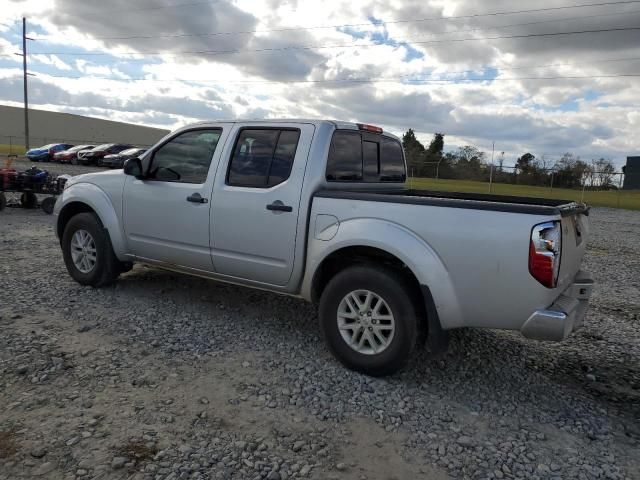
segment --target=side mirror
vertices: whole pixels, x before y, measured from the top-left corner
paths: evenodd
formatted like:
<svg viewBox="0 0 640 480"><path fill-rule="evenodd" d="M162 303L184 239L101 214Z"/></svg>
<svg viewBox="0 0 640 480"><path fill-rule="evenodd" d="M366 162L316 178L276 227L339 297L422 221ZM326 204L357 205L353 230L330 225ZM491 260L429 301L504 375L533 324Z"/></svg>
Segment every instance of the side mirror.
<svg viewBox="0 0 640 480"><path fill-rule="evenodd" d="M143 169L141 161L138 157L132 157L134 158L127 159L124 164L123 168L124 174L133 176L139 179L143 179Z"/></svg>

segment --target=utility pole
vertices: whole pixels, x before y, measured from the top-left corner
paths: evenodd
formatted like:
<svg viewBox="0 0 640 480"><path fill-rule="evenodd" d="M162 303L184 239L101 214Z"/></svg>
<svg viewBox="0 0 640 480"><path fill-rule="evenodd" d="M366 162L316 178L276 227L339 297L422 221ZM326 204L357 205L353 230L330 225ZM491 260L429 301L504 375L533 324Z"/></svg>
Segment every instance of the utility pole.
<svg viewBox="0 0 640 480"><path fill-rule="evenodd" d="M492 150L491 163L490 170L489 189L489 193L492 193L492 186L493 176L494 162L495 142L494 140L492 143Z"/></svg>
<svg viewBox="0 0 640 480"><path fill-rule="evenodd" d="M24 105L25 127L25 148L27 152L30 148L29 133L28 103L27 69L27 56L26 39L27 41L26 32L26 19L24 16L23 19L22 52L23 60L23 75L24 97Z"/></svg>

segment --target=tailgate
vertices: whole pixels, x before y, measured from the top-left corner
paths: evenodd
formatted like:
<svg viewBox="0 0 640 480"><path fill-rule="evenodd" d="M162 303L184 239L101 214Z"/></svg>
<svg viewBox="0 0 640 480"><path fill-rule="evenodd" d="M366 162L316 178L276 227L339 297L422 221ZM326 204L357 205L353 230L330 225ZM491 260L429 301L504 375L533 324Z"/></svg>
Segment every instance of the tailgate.
<svg viewBox="0 0 640 480"><path fill-rule="evenodd" d="M562 247L560 269L558 283L558 287L564 289L572 283L575 276L580 269L581 264L584 254L589 233L589 222L588 211L584 209L576 209L564 212L561 218L562 234Z"/></svg>

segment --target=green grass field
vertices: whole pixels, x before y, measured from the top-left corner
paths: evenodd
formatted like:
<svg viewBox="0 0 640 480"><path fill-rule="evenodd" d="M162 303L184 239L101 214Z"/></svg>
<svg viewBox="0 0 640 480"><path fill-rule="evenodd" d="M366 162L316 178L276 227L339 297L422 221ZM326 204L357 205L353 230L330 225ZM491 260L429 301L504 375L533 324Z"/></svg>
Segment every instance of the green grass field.
<svg viewBox="0 0 640 480"><path fill-rule="evenodd" d="M11 153L14 154L20 155L24 155L25 151L25 150L24 146L18 145L0 144L0 155L7 155Z"/></svg>
<svg viewBox="0 0 640 480"><path fill-rule="evenodd" d="M640 190L630 190L590 191L586 190L582 201L592 206L600 206L636 210L640 210ZM582 200L582 190L577 190L531 186L493 183L492 193L497 194L562 199L578 201ZM413 178L408 181L411 188L432 190L483 193L489 193L489 183L475 181L423 178Z"/></svg>

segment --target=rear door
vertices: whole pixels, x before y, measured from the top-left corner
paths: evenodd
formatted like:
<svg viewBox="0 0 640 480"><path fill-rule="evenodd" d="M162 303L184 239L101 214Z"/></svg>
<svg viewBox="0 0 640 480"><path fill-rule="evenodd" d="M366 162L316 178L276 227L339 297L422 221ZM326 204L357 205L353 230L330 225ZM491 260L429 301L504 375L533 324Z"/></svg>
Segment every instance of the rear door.
<svg viewBox="0 0 640 480"><path fill-rule="evenodd" d="M298 221L305 221L299 218L301 191L307 159L314 132L313 124L278 124L271 126L245 124L236 126L226 148L216 176L213 193L211 232L213 247L212 254L216 272L227 276L281 286L286 285L292 273Z"/></svg>

